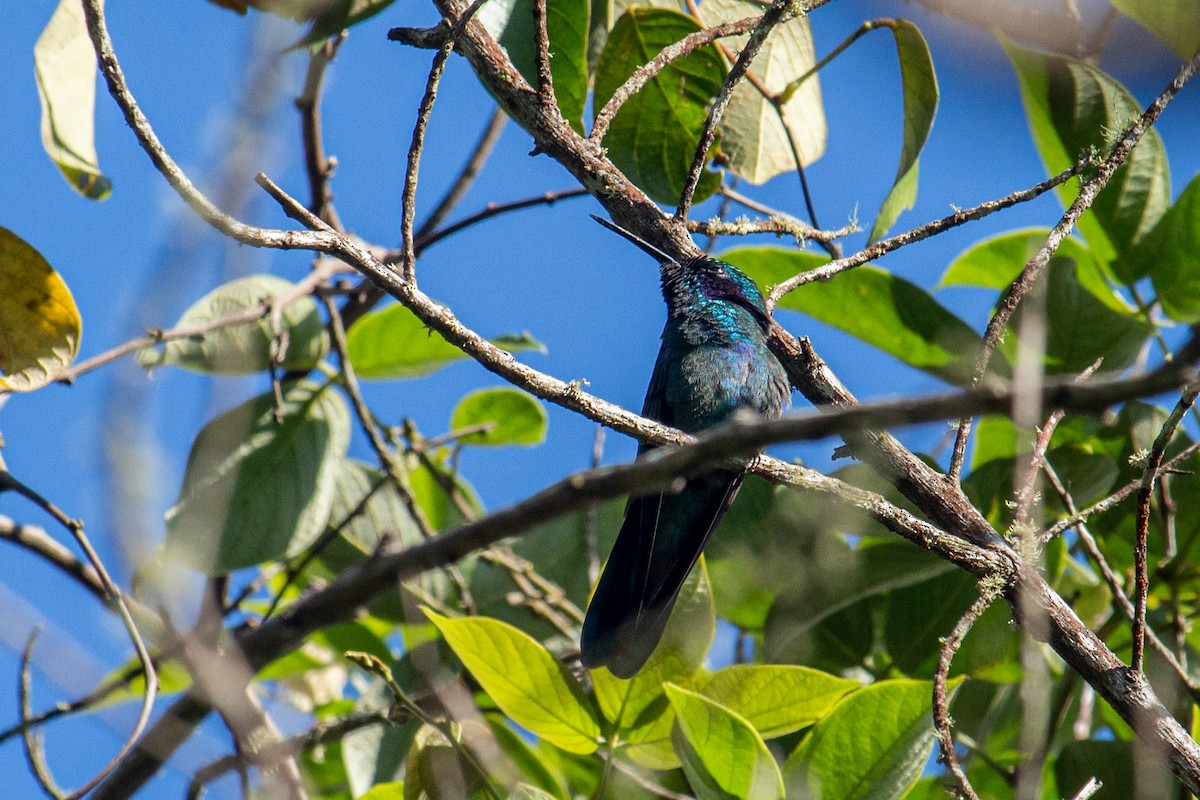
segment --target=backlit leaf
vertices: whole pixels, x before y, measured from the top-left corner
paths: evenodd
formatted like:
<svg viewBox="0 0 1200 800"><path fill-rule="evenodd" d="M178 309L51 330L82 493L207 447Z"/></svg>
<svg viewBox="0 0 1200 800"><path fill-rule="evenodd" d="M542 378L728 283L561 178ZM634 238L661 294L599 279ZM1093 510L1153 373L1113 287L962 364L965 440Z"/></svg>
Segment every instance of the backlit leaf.
<svg viewBox="0 0 1200 800"><path fill-rule="evenodd" d="M939 99L939 90L931 56L924 38L917 26L908 20L898 19L890 28L895 40L900 67L904 114L904 132L899 166L894 184L882 205L870 234L870 243L883 237L902 212L912 208L916 200L919 166L919 156L931 130Z"/></svg>
<svg viewBox="0 0 1200 800"><path fill-rule="evenodd" d="M73 0L61 0L34 47L34 63L41 109L41 131L43 147L75 190L88 199L102 200L111 193L111 181L100 172L94 141L95 90L97 69L95 52L87 32L81 4Z"/></svg>
<svg viewBox="0 0 1200 800"><path fill-rule="evenodd" d="M359 378L386 379L416 377L434 372L455 361L467 358L465 353L428 328L408 308L397 304L365 315L353 324L347 334L347 346L351 362ZM526 333L502 336L492 340L493 344L511 352L527 350L545 351L542 345Z"/></svg>
<svg viewBox="0 0 1200 800"><path fill-rule="evenodd" d="M247 322L217 327L198 336L172 339L158 349L142 350L137 357L138 364L146 369L175 365L202 372L221 374L244 374L266 370L270 364L270 347L275 334L269 312ZM269 298L283 296L295 287L290 281L270 275L255 275L235 280L216 288L187 309L176 324L175 328L202 328L216 321L253 310ZM315 302L311 296L303 295L282 308L279 318L278 332L287 338L282 367L287 370L310 370L328 352L328 339Z"/></svg>
<svg viewBox="0 0 1200 800"><path fill-rule="evenodd" d="M1191 58L1200 46L1200 4L1192 0L1113 0L1114 7L1143 26L1165 42L1177 56L1183 59Z"/></svg>
<svg viewBox="0 0 1200 800"><path fill-rule="evenodd" d="M795 161L787 132L774 105L749 81L743 81L735 88L721 122L721 150L728 159L728 170L758 186L777 175L796 170ZM751 73L772 92L778 94L811 69L816 61L808 16L795 17L777 26L761 48L751 67ZM782 109L795 137L802 164L806 166L820 158L826 146L827 129L819 81L815 73L797 87ZM746 0L706 0L699 6L705 25L712 26L762 14L762 7ZM744 46L747 35L721 40L735 54Z"/></svg>
<svg viewBox="0 0 1200 800"><path fill-rule="evenodd" d="M846 332L910 365L953 383L969 381L980 339L978 334L921 288L880 268L863 266L834 276L831 280L808 283L784 296L777 307L799 311L826 324ZM743 270L764 289L794 275L825 263L829 259L815 254L781 248L755 247L734 249L719 256Z"/></svg>
<svg viewBox="0 0 1200 800"><path fill-rule="evenodd" d="M709 44L668 65L620 107L602 142L610 157L632 182L658 202L673 204L679 200L704 125L710 102L720 90L726 71L719 52ZM663 48L701 29L698 23L686 15L669 10L634 6L623 15L612 30L597 65L593 108L597 113L632 73L658 54ZM721 183L718 173L703 172L695 197L697 202L712 194Z"/></svg>
<svg viewBox="0 0 1200 800"><path fill-rule="evenodd" d="M9 230L0 226L0 389L18 392L32 391L55 380L74 360L80 344L82 323L78 309L65 282L36 249Z"/></svg>
<svg viewBox="0 0 1200 800"><path fill-rule="evenodd" d="M350 430L349 414L341 397L334 390L301 380L284 386L281 424L275 421L275 398L271 391L254 398L207 423L193 442L179 498L167 514L167 551L171 555L213 575L297 554L310 545L325 528L333 501L339 463L348 446Z"/></svg>
<svg viewBox="0 0 1200 800"><path fill-rule="evenodd" d="M783 770L790 795L818 800L897 800L905 795L921 774L934 746L934 731L931 716L931 684L925 681L885 680L873 684L851 694L817 724L788 759Z"/></svg>
<svg viewBox="0 0 1200 800"><path fill-rule="evenodd" d="M783 797L783 784L777 763L761 737L747 721L734 712L701 695L668 683L665 690L675 711L678 730L683 734L676 739L684 771L699 800L724 800L728 798L742 798L746 800L777 800Z"/></svg>
<svg viewBox="0 0 1200 800"><path fill-rule="evenodd" d="M539 643L515 627L493 619L478 617L451 619L426 609L425 613L438 628L454 652L496 704L517 723L534 734L569 752L585 754L595 752L600 736L600 728L593 709L570 672Z"/></svg>
<svg viewBox="0 0 1200 800"><path fill-rule="evenodd" d="M847 693L860 687L861 683L802 666L757 664L738 664L719 670L698 686L697 690L707 698L739 714L765 739L781 736L816 722Z"/></svg>
<svg viewBox="0 0 1200 800"><path fill-rule="evenodd" d="M547 424L546 411L538 400L523 392L509 387L500 387L473 392L461 399L451 414L450 429L456 431L487 425L486 430L464 436L460 441L467 444L499 446L513 444L529 446L540 443L545 439Z"/></svg>

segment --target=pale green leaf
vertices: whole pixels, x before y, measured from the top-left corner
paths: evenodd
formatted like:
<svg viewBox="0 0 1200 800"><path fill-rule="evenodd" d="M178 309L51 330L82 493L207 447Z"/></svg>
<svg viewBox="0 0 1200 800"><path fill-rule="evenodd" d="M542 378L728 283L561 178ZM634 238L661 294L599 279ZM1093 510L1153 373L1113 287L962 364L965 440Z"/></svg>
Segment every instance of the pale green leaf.
<svg viewBox="0 0 1200 800"><path fill-rule="evenodd" d="M777 800L783 797L784 788L778 765L761 737L747 721L736 713L695 692L668 683L664 688L676 715L677 726L682 735L677 740L681 750L680 756L685 774L700 800L723 800L730 797L746 800Z"/></svg>
<svg viewBox="0 0 1200 800"><path fill-rule="evenodd" d="M473 392L461 399L452 412L450 424L451 430L460 431L465 429L486 426L485 430L464 436L459 440L467 444L499 446L512 444L529 446L541 443L545 439L547 424L546 411L538 400L523 392L509 387L500 387Z"/></svg>
<svg viewBox="0 0 1200 800"><path fill-rule="evenodd" d="M898 800L910 789L920 775L933 749L935 736L931 717L932 685L927 681L884 680L850 694L814 727L786 762L784 772L789 794L814 800Z"/></svg>
<svg viewBox="0 0 1200 800"><path fill-rule="evenodd" d="M598 744L600 729L594 711L570 672L539 643L515 627L496 620L478 617L451 619L426 609L425 613L438 628L451 648L487 693L507 715L534 734L569 752L584 754L594 752Z"/></svg>
<svg viewBox="0 0 1200 800"><path fill-rule="evenodd" d="M198 336L171 339L159 349L142 350L137 357L138 364L147 370L174 365L201 372L232 375L257 372L269 369L272 340L277 332L285 337L286 345L282 366L286 370L310 370L328 353L328 338L312 296L304 295L291 301L280 312L277 331L273 331L270 313L259 314L255 319L237 324L212 327L217 321L250 312L270 298L283 296L294 290L294 284L282 278L269 275L254 275L238 279L214 289L184 312L175 327L193 329L213 328Z"/></svg>
<svg viewBox="0 0 1200 800"><path fill-rule="evenodd" d="M1152 329L1142 316L1110 286L1104 270L1090 250L1079 240L1065 239L1051 260L1041 285L1045 292L1046 370L1055 374L1078 374L1102 357L1104 371L1118 371L1132 363ZM1046 229L1025 229L1002 234L978 243L956 258L943 276L942 285L975 285L998 289L1005 288L1015 279L1051 233ZM1015 344L1015 335L1005 342Z"/></svg>
<svg viewBox="0 0 1200 800"><path fill-rule="evenodd" d="M100 172L94 141L94 118L97 64L95 53L87 32L81 4L75 0L61 0L34 47L34 63L41 109L41 132L43 147L73 188L83 196L95 200L105 199L111 193L111 181Z"/></svg>
<svg viewBox="0 0 1200 800"><path fill-rule="evenodd" d="M0 226L0 391L28 392L52 382L68 368L78 352L82 329L81 317L70 291L62 278L35 248L7 229Z"/></svg>
<svg viewBox="0 0 1200 800"><path fill-rule="evenodd" d="M902 211L912 208L916 200L919 166L919 156L928 138L937 109L939 93L933 62L924 38L917 26L908 20L898 19L890 29L894 35L900 67L903 96L904 118L904 133L899 166L893 186L882 205L868 240L872 243L883 237Z"/></svg>
<svg viewBox="0 0 1200 800"><path fill-rule="evenodd" d="M754 664L741 664L723 668L698 685L696 690L713 701L737 713L756 729L764 739L774 738L812 724L825 715L841 697L860 686L859 682L843 678L803 666Z"/></svg>
<svg viewBox="0 0 1200 800"><path fill-rule="evenodd" d="M758 186L778 175L796 170L796 163L788 133L776 107L750 81L743 81L735 88L721 122L721 150L728 160L728 170ZM773 93L779 94L815 66L816 60L808 15L800 15L777 26L756 55L750 72ZM826 146L827 128L818 76L814 73L795 88L783 108L783 115L792 131L802 165L808 166L822 156ZM699 8L705 25L712 26L762 14L762 7L746 0L705 0ZM744 46L747 35L721 40L735 53Z"/></svg>
<svg viewBox="0 0 1200 800"><path fill-rule="evenodd" d="M359 796L358 800L404 800L404 783L398 781L385 783L377 784L363 794Z"/></svg>
<svg viewBox="0 0 1200 800"><path fill-rule="evenodd" d="M193 442L179 498L167 514L166 550L170 555L210 574L221 574L276 559L294 556L312 544L325 528L333 500L339 464L347 449L350 432L349 414L341 397L334 390L303 381L284 385L281 423L275 421L276 402L272 392L260 395L208 422Z"/></svg>

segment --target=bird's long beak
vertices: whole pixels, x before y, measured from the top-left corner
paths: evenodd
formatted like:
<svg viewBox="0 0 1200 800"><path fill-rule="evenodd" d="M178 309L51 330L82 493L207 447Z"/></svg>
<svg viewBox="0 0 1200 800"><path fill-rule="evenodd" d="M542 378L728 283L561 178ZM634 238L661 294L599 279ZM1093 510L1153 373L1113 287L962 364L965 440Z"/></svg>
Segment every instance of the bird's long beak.
<svg viewBox="0 0 1200 800"><path fill-rule="evenodd" d="M657 260L660 264L673 263L675 259L638 236L607 219L592 214L591 217L597 222L626 239Z"/></svg>

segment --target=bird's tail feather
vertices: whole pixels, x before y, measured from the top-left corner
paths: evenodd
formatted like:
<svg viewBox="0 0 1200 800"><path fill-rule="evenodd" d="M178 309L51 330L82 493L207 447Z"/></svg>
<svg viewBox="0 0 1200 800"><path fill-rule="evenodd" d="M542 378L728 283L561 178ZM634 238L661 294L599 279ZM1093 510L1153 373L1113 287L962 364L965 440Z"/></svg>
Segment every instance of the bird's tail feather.
<svg viewBox="0 0 1200 800"><path fill-rule="evenodd" d="M742 482L742 474L723 470L692 478L680 493L630 497L623 525L587 611L581 637L582 660L590 669L606 665L615 676L629 679L641 669L659 642L684 581Z"/></svg>

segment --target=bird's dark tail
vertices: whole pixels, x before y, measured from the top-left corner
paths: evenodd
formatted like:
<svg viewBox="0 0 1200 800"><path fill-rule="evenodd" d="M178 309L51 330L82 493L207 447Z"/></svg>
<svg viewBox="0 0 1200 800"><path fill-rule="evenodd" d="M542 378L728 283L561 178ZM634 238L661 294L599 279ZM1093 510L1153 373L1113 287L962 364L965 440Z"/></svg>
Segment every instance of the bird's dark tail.
<svg viewBox="0 0 1200 800"><path fill-rule="evenodd" d="M742 474L723 470L692 478L680 493L632 496L626 507L625 520L587 611L581 635L582 661L589 669L605 666L617 677L630 678L640 670L657 646L683 583L714 529L742 483Z"/></svg>

